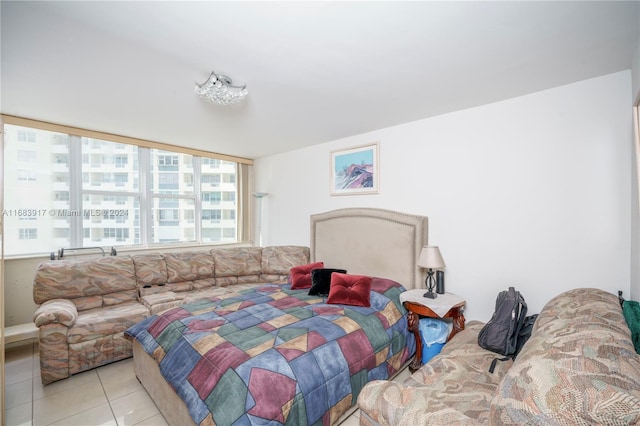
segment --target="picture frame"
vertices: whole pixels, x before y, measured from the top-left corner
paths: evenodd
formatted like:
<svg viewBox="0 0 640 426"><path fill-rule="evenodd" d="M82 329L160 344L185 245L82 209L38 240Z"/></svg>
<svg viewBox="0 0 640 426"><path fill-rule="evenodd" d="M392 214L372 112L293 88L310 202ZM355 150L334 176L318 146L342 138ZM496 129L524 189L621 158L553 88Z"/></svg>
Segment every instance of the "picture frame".
<svg viewBox="0 0 640 426"><path fill-rule="evenodd" d="M345 149L331 151L330 157L330 165L331 169L330 190L331 195L351 195L374 194L379 193L379 142Z"/></svg>

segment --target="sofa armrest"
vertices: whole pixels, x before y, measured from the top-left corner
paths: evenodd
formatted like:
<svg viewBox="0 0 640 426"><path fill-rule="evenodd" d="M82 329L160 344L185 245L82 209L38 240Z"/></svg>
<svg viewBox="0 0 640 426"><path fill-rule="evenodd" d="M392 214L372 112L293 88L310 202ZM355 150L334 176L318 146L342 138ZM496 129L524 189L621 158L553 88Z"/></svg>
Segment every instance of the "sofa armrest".
<svg viewBox="0 0 640 426"><path fill-rule="evenodd" d="M73 326L75 324L78 317L78 312L74 303L65 299L53 299L43 303L36 311L33 316L33 320L36 326L39 327L49 324L60 324L69 327Z"/></svg>

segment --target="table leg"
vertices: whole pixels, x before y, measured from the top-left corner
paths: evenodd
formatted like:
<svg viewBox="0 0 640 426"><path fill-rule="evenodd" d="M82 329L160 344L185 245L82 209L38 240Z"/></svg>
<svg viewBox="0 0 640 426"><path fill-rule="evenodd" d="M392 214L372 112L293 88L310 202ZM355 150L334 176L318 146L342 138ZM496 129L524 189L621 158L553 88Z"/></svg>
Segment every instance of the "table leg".
<svg viewBox="0 0 640 426"><path fill-rule="evenodd" d="M416 352L415 356L413 360L409 366L410 372L412 373L419 369L422 365L422 343L419 331L419 316L409 310L408 315L408 330L414 334L416 342Z"/></svg>
<svg viewBox="0 0 640 426"><path fill-rule="evenodd" d="M461 308L457 308L452 318L453 327L451 332L447 340L449 340L455 336L460 331L464 330L465 326L465 319Z"/></svg>

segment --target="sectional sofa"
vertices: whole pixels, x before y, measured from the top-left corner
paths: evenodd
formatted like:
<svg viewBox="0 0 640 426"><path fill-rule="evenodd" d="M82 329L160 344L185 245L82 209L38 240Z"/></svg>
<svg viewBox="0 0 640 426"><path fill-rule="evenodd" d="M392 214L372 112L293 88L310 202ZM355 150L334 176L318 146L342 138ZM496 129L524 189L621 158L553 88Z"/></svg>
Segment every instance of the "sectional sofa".
<svg viewBox="0 0 640 426"><path fill-rule="evenodd" d="M132 343L124 337L124 331L144 318L182 304L222 292L255 286L261 283L285 283L292 267L309 263L309 248L297 246L275 246L271 247L234 247L186 252L141 254L130 256L101 257L92 259L51 261L40 264L35 274L33 294L35 303L40 305L33 317L35 325L39 328L39 343L41 376L42 384L48 384L80 372L132 356Z"/></svg>
<svg viewBox="0 0 640 426"><path fill-rule="evenodd" d="M515 361L499 362L493 375L488 368L497 355L477 345L478 334L484 323L477 321L467 322L466 328L445 345L442 351L402 383L379 381L368 383L359 395L358 402L361 410L360 425L438 425L451 424L470 425L481 424L504 425L616 425L640 423L640 356L635 351L617 296L598 289L575 289L556 296L546 304L535 323L532 334Z"/></svg>

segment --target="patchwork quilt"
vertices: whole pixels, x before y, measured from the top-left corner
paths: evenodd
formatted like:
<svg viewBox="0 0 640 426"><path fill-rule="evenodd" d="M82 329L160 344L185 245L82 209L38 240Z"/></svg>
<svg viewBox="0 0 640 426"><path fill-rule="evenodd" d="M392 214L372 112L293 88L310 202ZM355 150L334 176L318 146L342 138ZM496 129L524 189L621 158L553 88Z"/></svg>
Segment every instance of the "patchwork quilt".
<svg viewBox="0 0 640 426"><path fill-rule="evenodd" d="M374 277L371 290L371 307L326 304L322 297L307 295L308 290L291 290L289 285L266 284L250 290L231 292L174 308L162 314L149 317L127 330L158 363L163 376L185 403L194 422L199 425L246 425L250 424L325 425L332 424L354 404L363 386L371 380L387 379L399 370L415 351L415 338L407 329L406 312L398 297L406 289L394 281Z"/></svg>

